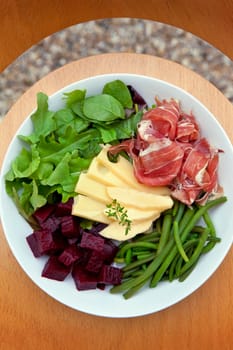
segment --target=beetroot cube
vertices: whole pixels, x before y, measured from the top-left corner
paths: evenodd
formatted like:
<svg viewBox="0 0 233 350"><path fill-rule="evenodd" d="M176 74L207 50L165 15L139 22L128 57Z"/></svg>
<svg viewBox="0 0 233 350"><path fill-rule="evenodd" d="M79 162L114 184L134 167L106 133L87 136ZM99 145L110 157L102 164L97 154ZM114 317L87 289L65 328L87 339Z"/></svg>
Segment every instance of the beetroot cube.
<svg viewBox="0 0 233 350"><path fill-rule="evenodd" d="M35 238L37 242L38 250L41 255L59 251L64 250L67 244L63 237L57 232L53 233L49 231L45 230L36 230L38 231L34 231Z"/></svg>
<svg viewBox="0 0 233 350"><path fill-rule="evenodd" d="M30 235L26 237L26 240L29 246L30 247L33 254L36 258L41 256L42 255L39 250L37 240L34 233L30 234Z"/></svg>
<svg viewBox="0 0 233 350"><path fill-rule="evenodd" d="M86 266L85 265L86 270L87 270L94 273L98 273L100 271L103 264L103 258L102 254L97 251L93 250L90 256Z"/></svg>
<svg viewBox="0 0 233 350"><path fill-rule="evenodd" d="M56 256L50 256L47 262L44 267L44 268L42 272L42 277L44 277L55 280L59 281L63 281L67 276L70 272L70 267L68 267L61 263Z"/></svg>
<svg viewBox="0 0 233 350"><path fill-rule="evenodd" d="M58 260L64 264L64 265L69 266L73 264L76 261L82 256L82 254L76 244L73 244L66 248L61 254L58 259L60 259Z"/></svg>
<svg viewBox="0 0 233 350"><path fill-rule="evenodd" d="M98 251L98 252L102 252L103 250L105 240L102 237L94 235L85 231L84 231L81 238L80 247Z"/></svg>
<svg viewBox="0 0 233 350"><path fill-rule="evenodd" d="M48 253L54 246L53 236L51 232L46 230L36 230L38 231L34 231L34 235L37 242L38 250L41 255Z"/></svg>
<svg viewBox="0 0 233 350"><path fill-rule="evenodd" d="M85 270L84 269L83 267L78 264L75 264L72 272L72 276L74 280L76 287L79 290L83 290L96 289L98 281L98 279L97 275L91 273Z"/></svg>
<svg viewBox="0 0 233 350"><path fill-rule="evenodd" d="M55 232L58 228L59 230L60 223L60 219L54 216L49 217L48 219L41 223L41 228L45 230L47 230L51 232Z"/></svg>
<svg viewBox="0 0 233 350"><path fill-rule="evenodd" d="M50 204L46 204L46 205L36 210L36 211L33 215L33 216L37 221L40 225L46 220L47 220L54 210L54 205Z"/></svg>
<svg viewBox="0 0 233 350"><path fill-rule="evenodd" d="M52 251L50 251L54 253L62 251L67 248L68 244L67 240L61 235L60 231L55 231L57 232L52 233L53 239L53 244Z"/></svg>
<svg viewBox="0 0 233 350"><path fill-rule="evenodd" d="M110 240L105 240L105 242L102 254L103 254L103 258L105 262L109 264L112 263L115 257L118 250L118 247Z"/></svg>
<svg viewBox="0 0 233 350"><path fill-rule="evenodd" d="M73 198L71 198L65 203L58 203L56 207L56 211L55 209L56 216L63 216L70 215L72 210L73 200Z"/></svg>
<svg viewBox="0 0 233 350"><path fill-rule="evenodd" d="M101 283L115 285L120 284L122 279L122 270L119 268L109 265L103 265L100 273L99 282Z"/></svg>
<svg viewBox="0 0 233 350"><path fill-rule="evenodd" d="M69 238L78 237L79 237L80 233L79 232L79 225L75 217L71 216L68 216L62 217L61 222L61 231L64 236Z"/></svg>

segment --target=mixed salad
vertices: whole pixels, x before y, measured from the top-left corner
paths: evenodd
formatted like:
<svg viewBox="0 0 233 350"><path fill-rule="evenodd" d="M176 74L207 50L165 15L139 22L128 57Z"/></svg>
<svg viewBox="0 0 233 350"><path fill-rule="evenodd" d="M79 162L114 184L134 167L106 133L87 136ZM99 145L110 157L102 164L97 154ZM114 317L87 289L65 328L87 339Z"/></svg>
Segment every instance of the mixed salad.
<svg viewBox="0 0 233 350"><path fill-rule="evenodd" d="M48 104L48 96L40 92L37 96L37 108L31 117L33 129L30 135L18 135L22 143L22 148L5 177L6 191L13 200L19 212L31 226L32 230L26 238L34 257L49 256L42 272L43 277L62 281L71 273L78 290L110 287L110 293L122 293L126 299L132 296L143 287L154 287L163 280L173 281L175 279L182 281L190 274L202 255L210 251L220 239L217 235L210 211L212 207L224 203L227 199L218 181L218 165L219 155L222 151L213 147L202 135L194 115L183 112L179 102L173 99L160 101L156 96L154 106L149 106L133 87L118 79L105 84L100 94L89 97L86 90L75 90L64 94L64 108L57 111L50 111Z"/></svg>

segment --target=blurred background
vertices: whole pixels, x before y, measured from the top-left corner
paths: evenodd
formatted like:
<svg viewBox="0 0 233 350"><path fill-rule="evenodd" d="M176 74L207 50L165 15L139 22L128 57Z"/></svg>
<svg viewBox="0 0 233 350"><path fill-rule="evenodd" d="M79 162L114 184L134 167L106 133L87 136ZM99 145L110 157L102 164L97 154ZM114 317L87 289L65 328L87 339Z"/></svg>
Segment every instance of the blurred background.
<svg viewBox="0 0 233 350"><path fill-rule="evenodd" d="M233 103L233 62L221 52L206 42L195 36L180 29L164 24L152 21L139 19L119 18L114 18L87 22L75 25L54 34L46 38L28 50L15 61L0 74L0 121L2 119L15 101L31 86L37 81L50 72L72 61L85 57L104 53L119 52L129 52L147 54L168 59L177 62L201 75L215 86Z"/></svg>

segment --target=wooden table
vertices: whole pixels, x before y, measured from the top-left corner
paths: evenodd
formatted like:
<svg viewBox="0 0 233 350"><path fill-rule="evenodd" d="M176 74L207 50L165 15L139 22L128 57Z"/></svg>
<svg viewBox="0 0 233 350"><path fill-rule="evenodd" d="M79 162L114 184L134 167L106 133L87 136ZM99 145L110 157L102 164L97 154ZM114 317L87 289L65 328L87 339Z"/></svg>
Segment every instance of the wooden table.
<svg viewBox="0 0 233 350"><path fill-rule="evenodd" d="M0 232L0 349L6 350L25 349L86 349L106 350L113 349L162 349L166 350L185 349L210 349L223 350L232 349L233 339L233 250L231 249L223 263L210 279L200 288L186 299L171 307L160 312L146 316L129 319L111 319L88 315L64 306L41 291L25 274L16 262L6 242L1 227ZM87 58L71 63L50 74L37 83L24 94L11 109L6 117L0 125L0 162L1 164L8 145L13 135L20 124L36 105L36 92L40 90L50 94L72 82L96 74L116 72L124 72L144 74L163 79L176 84L188 91L201 100L217 117L233 142L233 106L215 87L198 75L179 65L165 60L150 56L133 54L107 54Z"/></svg>

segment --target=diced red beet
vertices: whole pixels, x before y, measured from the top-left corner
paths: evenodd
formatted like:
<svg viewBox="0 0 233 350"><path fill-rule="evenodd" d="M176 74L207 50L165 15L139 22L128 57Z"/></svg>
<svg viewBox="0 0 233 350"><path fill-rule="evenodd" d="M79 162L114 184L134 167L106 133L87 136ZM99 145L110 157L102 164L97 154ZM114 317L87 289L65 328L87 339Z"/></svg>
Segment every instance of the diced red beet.
<svg viewBox="0 0 233 350"><path fill-rule="evenodd" d="M58 253L62 251L68 247L68 243L64 236L61 234L59 230L53 233L52 232L53 237L54 245L52 249L51 253Z"/></svg>
<svg viewBox="0 0 233 350"><path fill-rule="evenodd" d="M107 225L107 224L102 223L98 223L94 225L93 225L89 232L93 234L97 234L104 229Z"/></svg>
<svg viewBox="0 0 233 350"><path fill-rule="evenodd" d="M97 251L93 250L89 258L86 266L85 267L89 272L98 273L101 269L104 260L103 259L102 253L100 253Z"/></svg>
<svg viewBox="0 0 233 350"><path fill-rule="evenodd" d="M72 271L72 276L74 280L76 287L79 290L83 290L96 289L98 281L98 275L94 274L91 273L85 270L84 269L83 267L78 264L75 264Z"/></svg>
<svg viewBox="0 0 233 350"><path fill-rule="evenodd" d="M38 250L41 255L46 254L52 249L54 244L53 237L52 233L46 230L40 229L42 230L38 230L34 231L34 235L37 242L38 248Z"/></svg>
<svg viewBox="0 0 233 350"><path fill-rule="evenodd" d="M82 248L79 246L78 247L80 255L79 259L78 260L79 265L82 266L86 266L87 263L90 257L92 251L88 249Z"/></svg>
<svg viewBox="0 0 233 350"><path fill-rule="evenodd" d="M30 235L26 237L26 240L29 246L30 247L33 254L36 258L39 257L43 256L42 255L39 250L38 247L37 240L33 232L31 235L30 233Z"/></svg>
<svg viewBox="0 0 233 350"><path fill-rule="evenodd" d="M38 230L34 231L35 238L37 242L38 250L41 255L45 254L52 253L63 250L65 248L67 244L63 237L57 232L53 233L47 230Z"/></svg>
<svg viewBox="0 0 233 350"><path fill-rule="evenodd" d="M55 212L56 216L60 217L64 216L69 215L71 214L73 202L73 198L71 198L65 203L63 203L59 202L56 206Z"/></svg>
<svg viewBox="0 0 233 350"><path fill-rule="evenodd" d="M78 220L77 222L76 218L70 215L69 216L65 216L61 218L61 233L66 237L71 238L75 237L79 237L80 234Z"/></svg>
<svg viewBox="0 0 233 350"><path fill-rule="evenodd" d="M104 261L109 264L113 262L114 258L115 257L118 250L118 247L110 240L105 240L103 251L102 253Z"/></svg>
<svg viewBox="0 0 233 350"><path fill-rule="evenodd" d="M113 285L117 285L121 283L122 277L122 270L119 268L109 265L103 265L101 269L99 280L99 283L109 284Z"/></svg>
<svg viewBox="0 0 233 350"><path fill-rule="evenodd" d="M46 220L47 220L54 210L55 208L55 206L51 204L46 204L46 205L36 210L36 211L33 215L33 216L37 221L40 225Z"/></svg>
<svg viewBox="0 0 233 350"><path fill-rule="evenodd" d="M80 247L98 251L98 252L102 252L104 247L105 239L99 236L94 235L91 233L84 231L81 238Z"/></svg>
<svg viewBox="0 0 233 350"><path fill-rule="evenodd" d="M61 222L60 219L60 218L53 216L49 217L48 219L41 223L41 225L40 225L42 229L47 230L51 232L55 232L59 227Z"/></svg>
<svg viewBox="0 0 233 350"><path fill-rule="evenodd" d="M75 244L68 246L61 254L58 258L60 262L62 262L64 265L69 266L73 264L76 261L81 258L82 258L82 253L79 248L78 248L76 244Z"/></svg>
<svg viewBox="0 0 233 350"><path fill-rule="evenodd" d="M97 286L97 288L101 290L105 290L106 285L102 283L98 283Z"/></svg>
<svg viewBox="0 0 233 350"><path fill-rule="evenodd" d="M42 272L42 277L44 277L55 280L59 281L63 281L68 275L70 272L70 267L68 267L63 264L59 261L57 256L50 256L47 262L44 267L43 271Z"/></svg>

